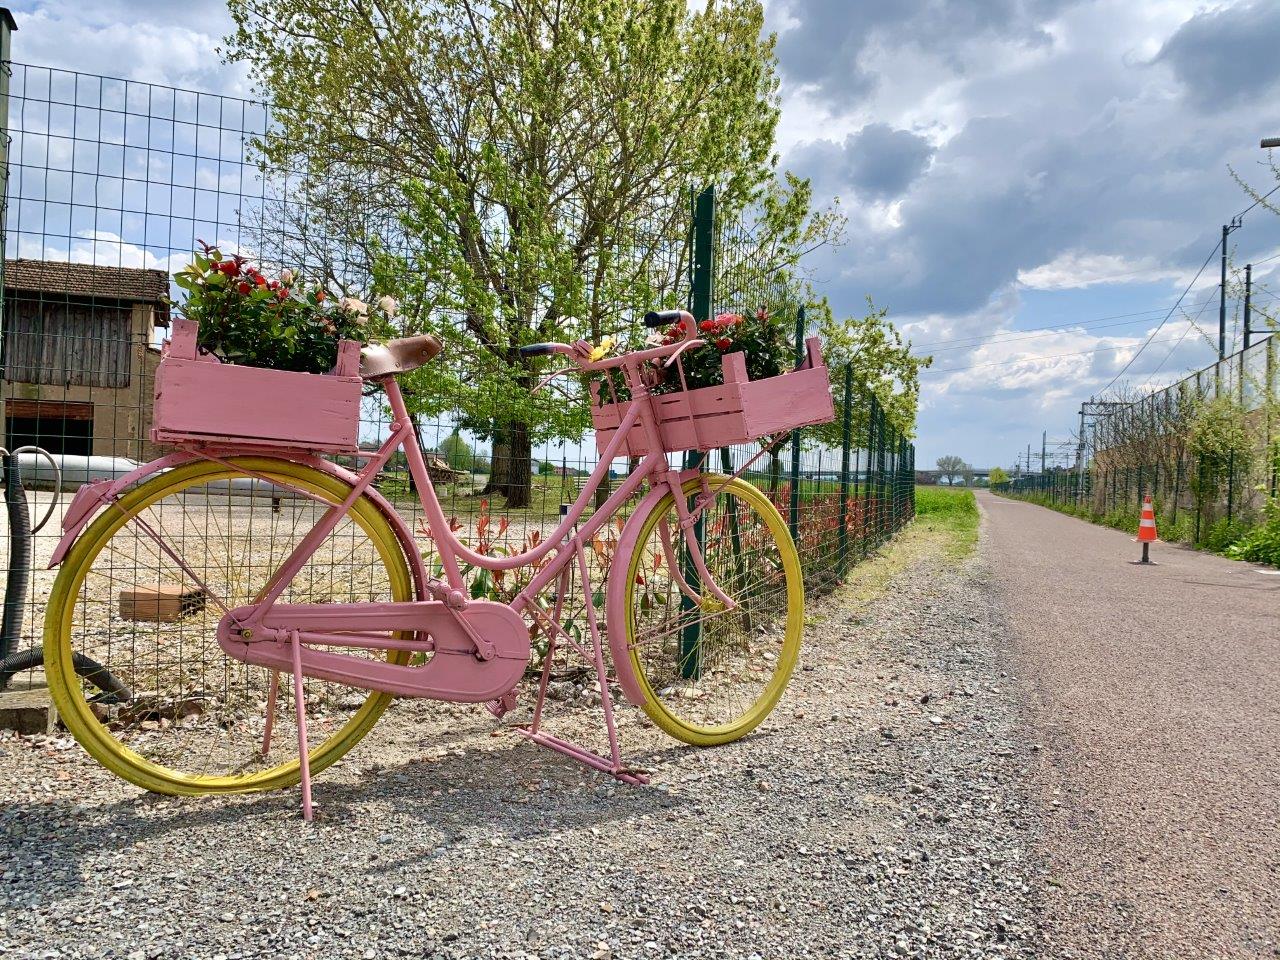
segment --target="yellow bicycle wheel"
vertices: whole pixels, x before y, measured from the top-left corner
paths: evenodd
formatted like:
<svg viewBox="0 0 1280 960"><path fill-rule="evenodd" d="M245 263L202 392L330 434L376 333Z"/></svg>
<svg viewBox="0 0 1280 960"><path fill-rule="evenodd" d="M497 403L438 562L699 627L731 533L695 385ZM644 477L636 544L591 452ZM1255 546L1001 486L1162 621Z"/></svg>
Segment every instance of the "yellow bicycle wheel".
<svg viewBox="0 0 1280 960"><path fill-rule="evenodd" d="M200 460L150 477L103 511L75 541L54 582L45 623L45 668L53 700L69 730L97 761L121 777L154 792L189 795L274 789L297 783L299 770L291 678L226 657L216 641L217 626L225 611L258 599L276 570L333 504L341 503L351 492L347 483L310 467L275 458L243 457L224 465ZM400 544L385 516L370 498L360 497L289 584L280 602L349 602L413 600L413 582ZM311 770L317 772L337 760L370 730L392 697L309 678L305 683ZM72 660L77 653L97 661L129 689L129 699L118 703L76 674ZM270 744L264 737L270 688L279 682Z"/></svg>
<svg viewBox="0 0 1280 960"><path fill-rule="evenodd" d="M783 518L762 491L743 480L710 475L706 479L715 496L700 517L697 530L707 568L720 590L737 604L728 610L698 580L670 493L659 501L646 519L626 568L627 643L631 663L646 699L643 709L658 727L676 739L705 747L732 741L751 731L772 711L785 690L797 659L803 630L803 584L798 554ZM701 482L688 480L682 489L691 499L701 492ZM682 582L701 597L696 603L682 588Z"/></svg>

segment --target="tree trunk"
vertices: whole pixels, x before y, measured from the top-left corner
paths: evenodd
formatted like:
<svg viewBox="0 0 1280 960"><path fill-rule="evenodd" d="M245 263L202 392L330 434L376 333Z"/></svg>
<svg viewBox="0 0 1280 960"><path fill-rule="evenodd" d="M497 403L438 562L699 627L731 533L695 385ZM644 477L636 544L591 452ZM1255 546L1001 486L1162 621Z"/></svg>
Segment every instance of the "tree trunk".
<svg viewBox="0 0 1280 960"><path fill-rule="evenodd" d="M507 433L510 439L505 492L507 506L513 508L528 507L531 502L532 476L532 443L527 425L523 423L513 423L507 426Z"/></svg>
<svg viewBox="0 0 1280 960"><path fill-rule="evenodd" d="M531 503L532 472L531 456L532 452L531 438L526 423L510 422L499 425L494 432L490 476L483 493L490 496L505 496L507 507L526 507Z"/></svg>
<svg viewBox="0 0 1280 960"><path fill-rule="evenodd" d="M509 479L509 466L511 461L509 432L503 426L496 426L493 433L489 478L482 492L483 495L506 495Z"/></svg>

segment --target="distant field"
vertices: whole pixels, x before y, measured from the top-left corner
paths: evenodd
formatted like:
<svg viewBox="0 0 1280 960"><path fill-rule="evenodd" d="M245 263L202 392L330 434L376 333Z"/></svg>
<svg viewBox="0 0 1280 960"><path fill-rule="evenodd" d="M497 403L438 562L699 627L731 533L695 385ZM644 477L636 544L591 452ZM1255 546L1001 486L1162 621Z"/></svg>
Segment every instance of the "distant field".
<svg viewBox="0 0 1280 960"><path fill-rule="evenodd" d="M915 487L917 523L951 534L951 553L955 556L966 556L976 543L979 517L974 493L971 489L919 485Z"/></svg>

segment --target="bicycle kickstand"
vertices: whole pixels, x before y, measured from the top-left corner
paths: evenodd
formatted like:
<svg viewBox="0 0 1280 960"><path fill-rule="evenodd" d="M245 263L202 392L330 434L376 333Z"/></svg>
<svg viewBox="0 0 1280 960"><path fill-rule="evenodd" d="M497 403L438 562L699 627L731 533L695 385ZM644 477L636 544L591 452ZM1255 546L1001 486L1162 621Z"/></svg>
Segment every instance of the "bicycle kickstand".
<svg viewBox="0 0 1280 960"><path fill-rule="evenodd" d="M309 762L309 755L306 726L303 678L301 659L301 643L298 631L293 629L290 633L296 720L298 742L303 814L305 822L313 821L313 808Z"/></svg>

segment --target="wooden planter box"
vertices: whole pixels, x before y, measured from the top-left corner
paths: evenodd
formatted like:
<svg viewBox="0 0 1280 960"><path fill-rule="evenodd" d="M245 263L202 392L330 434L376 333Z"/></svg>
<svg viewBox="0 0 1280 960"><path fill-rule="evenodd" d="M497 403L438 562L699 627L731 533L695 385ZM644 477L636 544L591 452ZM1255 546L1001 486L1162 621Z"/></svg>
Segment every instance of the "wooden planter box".
<svg viewBox="0 0 1280 960"><path fill-rule="evenodd" d="M340 341L335 371L324 375L224 364L212 356L199 354L196 347L197 323L176 318L172 338L165 344L155 379L152 439L163 444L215 443L298 449L331 454L353 454L357 451L362 383L359 373L359 345L351 341Z"/></svg>
<svg viewBox="0 0 1280 960"><path fill-rule="evenodd" d="M722 356L723 385L655 396L664 451L709 450L739 444L799 427L833 421L835 415L827 368L823 363L818 338L806 340L806 359L799 369L755 382L748 380L745 356L739 351ZM602 453L618 429L632 402L607 403L607 389L597 382L592 410L598 449ZM616 456L645 456L649 451L644 426L637 421Z"/></svg>

